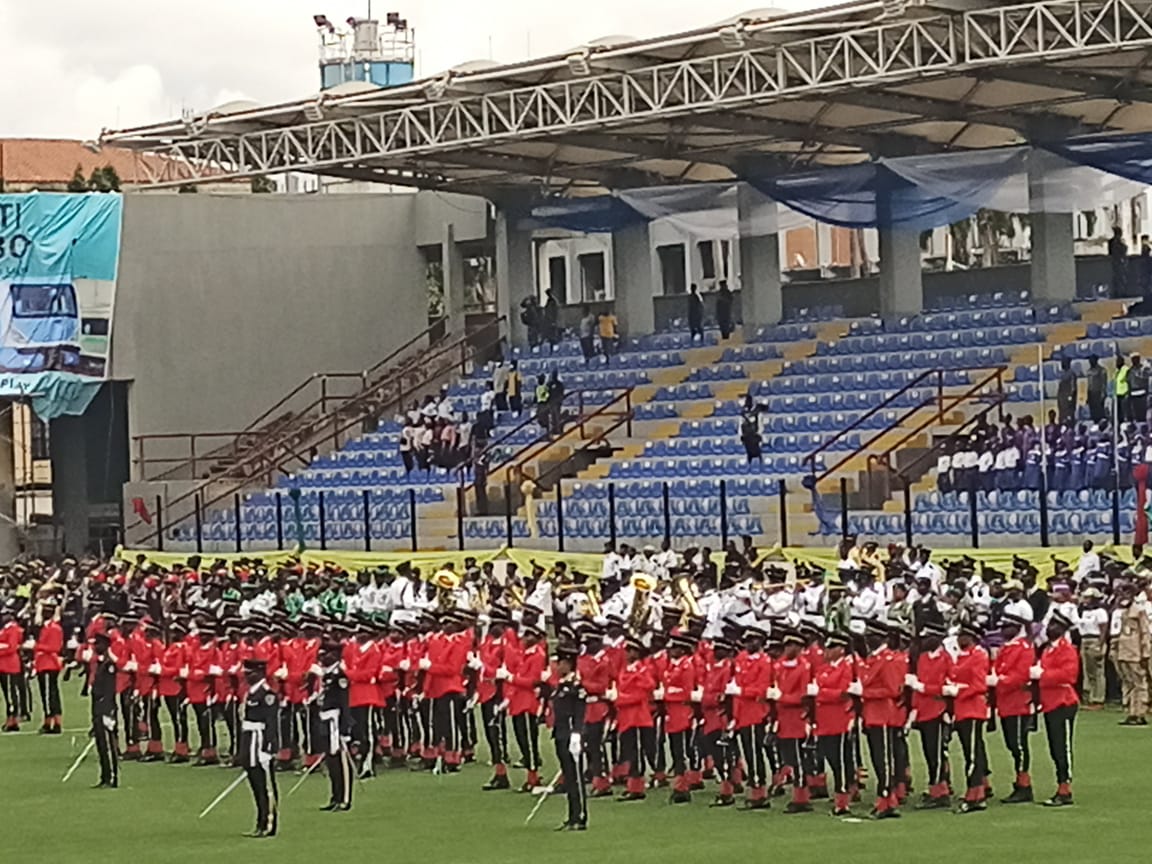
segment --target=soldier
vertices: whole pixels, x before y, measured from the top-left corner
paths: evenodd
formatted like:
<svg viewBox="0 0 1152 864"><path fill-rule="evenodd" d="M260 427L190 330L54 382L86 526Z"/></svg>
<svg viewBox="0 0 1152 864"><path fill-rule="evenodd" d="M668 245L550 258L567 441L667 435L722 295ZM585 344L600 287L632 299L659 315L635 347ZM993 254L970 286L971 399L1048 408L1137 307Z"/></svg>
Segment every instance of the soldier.
<svg viewBox="0 0 1152 864"><path fill-rule="evenodd" d="M584 776L585 766L583 747L584 720L586 709L586 695L576 671L579 648L571 643L561 642L555 651L556 669L556 682L551 699L554 720L553 733L557 758L563 775L568 807L567 818L556 830L582 831L587 829L587 813Z"/></svg>
<svg viewBox="0 0 1152 864"><path fill-rule="evenodd" d="M1006 610L1000 618L1004 644L996 655L994 670L989 679L990 686L994 687L996 707L1005 744L1012 756L1015 768L1015 778L1011 795L1001 801L1006 804L1027 803L1034 800L1030 772L1030 750L1028 737L1032 730L1032 721L1034 709L1030 681L1030 670L1035 661L1035 650L1027 631L1030 621L1030 610L1023 615Z"/></svg>
<svg viewBox="0 0 1152 864"><path fill-rule="evenodd" d="M514 733L527 775L520 791L529 792L540 783L539 727L542 704L539 689L550 677L544 631L534 625L524 625L522 629L522 643L506 648L503 666L498 669L495 676L497 681L503 681Z"/></svg>
<svg viewBox="0 0 1152 864"><path fill-rule="evenodd" d="M948 747L950 718L943 690L952 671L952 657L941 645L948 631L938 622L928 619L919 630L919 651L914 672L905 683L912 691L912 707L909 724L919 732L929 786L917 805L917 809L946 809L952 804L948 781Z"/></svg>
<svg viewBox="0 0 1152 864"><path fill-rule="evenodd" d="M1038 661L1030 670L1030 679L1039 683L1040 709L1043 714L1050 756L1055 766L1057 785L1057 792L1043 804L1053 807L1069 806L1073 804L1071 785L1073 728L1079 702L1076 686L1080 668L1079 653L1068 637L1072 622L1057 610L1050 616L1046 633L1048 641Z"/></svg>
<svg viewBox="0 0 1152 864"><path fill-rule="evenodd" d="M768 700L775 703L776 734L783 771L793 788L791 801L784 812L792 814L811 811L810 794L806 781L803 747L808 736L808 724L813 718L809 716L808 687L812 679L812 669L802 653L805 647L803 636L794 631L786 630L783 634L783 655L774 665L774 683L766 692Z"/></svg>
<svg viewBox="0 0 1152 864"><path fill-rule="evenodd" d="M850 805L854 775L854 759L850 731L854 718L852 698L849 691L855 675L852 663L846 654L849 643L847 635L842 633L829 633L825 647L825 662L818 668L812 681L807 685L807 695L815 700L815 725L820 762L829 765L832 772L835 793L832 816L851 816Z"/></svg>
<svg viewBox="0 0 1152 864"><path fill-rule="evenodd" d="M342 812L350 810L352 805L353 767L348 747L351 736L352 723L349 705L349 681L341 665L341 647L339 643L327 643L319 650L318 659L322 667L322 688L319 700L319 722L318 736L331 786L330 802L321 810L329 812Z"/></svg>
<svg viewBox="0 0 1152 864"><path fill-rule="evenodd" d="M1122 694L1126 717L1120 724L1127 726L1147 725L1146 715L1148 707L1147 669L1152 648L1152 638L1146 606L1136 602L1136 587L1130 583L1122 583L1118 589L1119 606L1115 614L1119 621L1119 631L1115 638L1115 655L1122 686Z"/></svg>
<svg viewBox="0 0 1152 864"><path fill-rule="evenodd" d="M956 812L962 814L986 810L985 795L985 779L988 773L988 764L983 734L988 715L987 693L990 662L987 654L979 644L983 632L974 623L963 623L958 637L959 651L943 689L944 697L954 699L954 722L965 758L966 793Z"/></svg>
<svg viewBox="0 0 1152 864"><path fill-rule="evenodd" d="M624 793L618 797L617 801L638 801L646 798L644 778L645 762L655 764L656 738L651 699L658 685L651 666L647 661L645 647L636 637L629 637L626 643L626 663L617 675L617 690L614 701L619 734L621 762L627 767L627 781Z"/></svg>
<svg viewBox="0 0 1152 864"><path fill-rule="evenodd" d="M278 827L278 795L272 761L278 749L279 722L278 697L271 689L266 679L267 663L262 660L252 658L244 661L244 672L248 690L244 704L237 764L244 768L253 794L257 813L255 829L244 836L255 838L274 837Z"/></svg>
<svg viewBox="0 0 1152 864"><path fill-rule="evenodd" d="M511 785L507 775L508 750L505 688L506 682L497 678L497 672L505 664L505 653L510 641L505 638L507 629L511 626L510 613L503 607L492 607L487 633L481 638L475 657L481 663L477 680L476 694L481 710L481 718L493 768L493 777L481 788L485 791L506 790Z"/></svg>
<svg viewBox="0 0 1152 864"><path fill-rule="evenodd" d="M43 734L61 734L61 715L62 711L59 684L59 678L63 665L61 654L64 647L63 630L59 621L58 608L53 600L46 600L42 602L46 615L50 616L41 626L35 640L33 666L38 681L44 718L40 731Z"/></svg>
<svg viewBox="0 0 1152 864"><path fill-rule="evenodd" d="M691 802L689 773L689 761L694 758L692 735L696 714L695 705L701 701L702 695L694 700L697 687L697 670L693 653L696 647L695 641L687 635L675 634L670 637L668 651L668 662L663 674L662 685L665 709L665 734L669 745L674 782L670 800L674 804Z"/></svg>
<svg viewBox="0 0 1152 864"><path fill-rule="evenodd" d="M577 662L580 679L587 695L584 728L584 750L588 763L588 771L592 786L591 797L611 797L611 783L608 776L605 746L606 729L613 709L606 696L613 687L615 666L604 646L604 630L600 625L590 622L582 626L581 639L584 649Z"/></svg>
<svg viewBox="0 0 1152 864"><path fill-rule="evenodd" d="M22 677L22 663L20 652L24 641L23 629L17 621L11 608L0 609L0 680L6 705L6 716L3 732L18 732L21 710L20 682Z"/></svg>
<svg viewBox="0 0 1152 864"><path fill-rule="evenodd" d="M104 633L97 633L93 639L93 649L84 651L84 659L90 664L89 672L92 720L91 734L95 741L100 763L100 782L92 788L117 788L119 779L116 729L117 709L117 680L118 666L116 660L110 649L110 638Z"/></svg>
<svg viewBox="0 0 1152 864"><path fill-rule="evenodd" d="M764 652L765 632L757 624L745 630L743 637L745 648L735 658L732 677L724 692L732 698L731 717L748 772L748 792L745 809L767 809L771 806L767 796L766 736L769 707L765 698L773 679L772 659Z"/></svg>
<svg viewBox="0 0 1152 864"><path fill-rule="evenodd" d="M862 718L876 784L876 801L870 815L874 819L899 818L898 802L895 788L899 777L896 763L897 731L902 729L904 721L899 701L902 696L907 667L906 660L888 645L889 629L883 622L871 620L867 622L866 637L869 654L860 661L858 682L853 683L852 695L862 697L863 713Z"/></svg>

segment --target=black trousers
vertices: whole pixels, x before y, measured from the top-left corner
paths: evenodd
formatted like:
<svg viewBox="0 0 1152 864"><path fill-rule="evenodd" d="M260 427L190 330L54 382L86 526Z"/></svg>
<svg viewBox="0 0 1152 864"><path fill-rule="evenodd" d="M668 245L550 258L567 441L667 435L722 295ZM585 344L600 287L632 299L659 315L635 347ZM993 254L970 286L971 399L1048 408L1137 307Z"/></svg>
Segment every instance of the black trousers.
<svg viewBox="0 0 1152 864"><path fill-rule="evenodd" d="M392 749L396 751L406 751L408 742L408 727L403 715L401 699L394 694L384 707L382 715L384 734L390 736Z"/></svg>
<svg viewBox="0 0 1152 864"><path fill-rule="evenodd" d="M118 786L118 759L116 729L116 719L114 715L97 715L92 718L92 735L95 741L100 765L100 780L101 784L112 786Z"/></svg>
<svg viewBox="0 0 1152 864"><path fill-rule="evenodd" d="M587 766L587 777L593 778L606 776L607 766L605 744L605 720L594 723L586 723L584 727L584 750Z"/></svg>
<svg viewBox="0 0 1152 864"><path fill-rule="evenodd" d="M680 776L685 774L689 767L691 737L692 731L688 729L683 731L667 733L666 738L671 756L671 771L674 776Z"/></svg>
<svg viewBox="0 0 1152 864"><path fill-rule="evenodd" d="M223 721L229 738L228 754L235 754L238 741L237 727L238 713L238 705L235 699L230 699L222 703L218 702L212 706L214 722Z"/></svg>
<svg viewBox="0 0 1152 864"><path fill-rule="evenodd" d="M706 754L712 757L714 766L718 779L722 781L731 781L734 769L739 756L739 749L736 739L721 730L717 730L703 735L703 748Z"/></svg>
<svg viewBox="0 0 1152 864"><path fill-rule="evenodd" d="M59 671L46 671L37 674L41 703L45 721L50 717L57 717L62 714L62 710L59 683Z"/></svg>
<svg viewBox="0 0 1152 864"><path fill-rule="evenodd" d="M508 760L507 731L506 714L502 711L497 711L498 700L494 698L480 704L481 718L484 729L485 736L493 765L506 764Z"/></svg>
<svg viewBox="0 0 1152 864"><path fill-rule="evenodd" d="M21 714L21 698L18 675L14 673L0 674L0 689L2 689L5 701L6 713L7 718L19 718Z"/></svg>
<svg viewBox="0 0 1152 864"><path fill-rule="evenodd" d="M583 752L576 758L569 751L569 737L563 736L555 739L556 756L563 776L568 808L566 824L573 825L587 825L586 789L584 777L586 768Z"/></svg>
<svg viewBox="0 0 1152 864"><path fill-rule="evenodd" d="M192 704L197 724L199 749L202 755L206 750L214 750L217 746L216 736L211 707L206 703Z"/></svg>
<svg viewBox="0 0 1152 864"><path fill-rule="evenodd" d="M539 718L533 713L524 713L512 717L513 730L525 769L531 771L538 771L541 766L541 760L539 752Z"/></svg>
<svg viewBox="0 0 1152 864"><path fill-rule="evenodd" d="M146 724L150 741L162 741L162 731L160 721L160 697L152 695L138 697L140 701L140 711L141 725Z"/></svg>
<svg viewBox="0 0 1152 864"><path fill-rule="evenodd" d="M280 709L279 722L281 750L287 750L290 754L290 758L299 752L300 737L298 732L297 723L298 716L302 714L302 706L285 702Z"/></svg>
<svg viewBox="0 0 1152 864"><path fill-rule="evenodd" d="M346 747L340 746L336 753L326 753L325 758L325 767L329 776L331 791L330 804L350 808L352 803L353 769L351 757Z"/></svg>
<svg viewBox="0 0 1152 864"><path fill-rule="evenodd" d="M463 694L449 694L433 700L433 746L442 747L447 752L455 752L461 750L461 729L459 724L463 700Z"/></svg>
<svg viewBox="0 0 1152 864"><path fill-rule="evenodd" d="M894 727L869 727L865 730L875 781L877 798L884 798L892 794L897 778L896 767Z"/></svg>
<svg viewBox="0 0 1152 864"><path fill-rule="evenodd" d="M988 769L987 757L984 738L985 720L969 720L958 721L955 725L956 734L960 741L965 763L966 788L970 789L983 788Z"/></svg>
<svg viewBox="0 0 1152 864"><path fill-rule="evenodd" d="M350 708L351 722L351 747L353 754L370 762L372 750L370 738L370 718L371 706L365 705Z"/></svg>
<svg viewBox="0 0 1152 864"><path fill-rule="evenodd" d="M256 830L274 837L278 826L278 794L274 770L270 762L267 766L249 767L245 769L256 807Z"/></svg>
<svg viewBox="0 0 1152 864"><path fill-rule="evenodd" d="M1050 757L1055 765L1057 784L1067 784L1072 782L1073 744L1074 724L1078 706L1073 705L1058 708L1044 714L1044 719Z"/></svg>
<svg viewBox="0 0 1152 864"><path fill-rule="evenodd" d="M180 695L163 697L173 731L175 743L188 744L189 732L187 709L187 704Z"/></svg>
<svg viewBox="0 0 1152 864"><path fill-rule="evenodd" d="M1001 717L999 720L1005 745L1012 756L1015 770L1017 774L1029 773L1031 769L1031 756L1029 738L1032 727L1033 718L1029 715L1021 715L1012 717Z"/></svg>
<svg viewBox="0 0 1152 864"><path fill-rule="evenodd" d="M804 787L805 777L803 747L805 739L777 739L777 745L781 766L790 768L790 782L797 787Z"/></svg>
<svg viewBox="0 0 1152 864"><path fill-rule="evenodd" d="M654 765L656 757L656 736L654 727L637 727L619 733L620 749L620 757L622 762L627 764L629 768L629 776L633 778L639 778L644 776L646 768Z"/></svg>
<svg viewBox="0 0 1152 864"><path fill-rule="evenodd" d="M753 725L739 729L737 733L741 751L747 770L747 782L750 787L761 787L767 785L766 744L766 731L763 725Z"/></svg>
<svg viewBox="0 0 1152 864"><path fill-rule="evenodd" d="M134 693L131 688L127 688L119 694L120 712L125 731L125 745L139 744L138 711L138 704Z"/></svg>
<svg viewBox="0 0 1152 864"><path fill-rule="evenodd" d="M660 714L654 718L654 727L655 753L652 765L654 773L663 774L667 772L667 754L665 724L665 720L664 715Z"/></svg>
<svg viewBox="0 0 1152 864"><path fill-rule="evenodd" d="M846 794L855 782L855 769L851 734L822 736L817 739L817 748L821 761L828 766L833 775L834 793Z"/></svg>
<svg viewBox="0 0 1152 864"><path fill-rule="evenodd" d="M927 777L930 787L946 782L947 776L946 772L948 760L948 730L942 717L933 720L917 723L916 727L920 734L921 748L927 771Z"/></svg>

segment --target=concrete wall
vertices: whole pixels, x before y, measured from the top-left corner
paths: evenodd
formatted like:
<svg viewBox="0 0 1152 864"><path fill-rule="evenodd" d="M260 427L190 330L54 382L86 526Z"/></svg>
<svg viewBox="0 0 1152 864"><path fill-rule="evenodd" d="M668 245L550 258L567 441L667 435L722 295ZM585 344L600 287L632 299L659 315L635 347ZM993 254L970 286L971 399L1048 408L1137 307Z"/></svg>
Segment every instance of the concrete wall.
<svg viewBox="0 0 1152 864"><path fill-rule="evenodd" d="M424 262L417 248L422 239L440 241L446 221L452 223L461 242L486 236L488 205L476 199L421 195L308 196L269 195L234 198L199 195L131 196L126 200L120 271L114 321L111 378L130 381L129 435L241 429L313 372L364 369L427 326Z"/></svg>

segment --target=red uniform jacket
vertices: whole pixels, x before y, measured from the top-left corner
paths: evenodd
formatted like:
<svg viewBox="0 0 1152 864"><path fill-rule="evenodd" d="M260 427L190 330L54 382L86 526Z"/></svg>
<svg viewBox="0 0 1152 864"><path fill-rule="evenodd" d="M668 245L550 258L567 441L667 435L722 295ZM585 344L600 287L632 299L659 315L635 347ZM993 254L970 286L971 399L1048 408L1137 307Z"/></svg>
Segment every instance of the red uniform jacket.
<svg viewBox="0 0 1152 864"><path fill-rule="evenodd" d="M998 679L996 690L996 702L997 714L1001 717L1014 717L1030 715L1033 711L1030 670L1035 661L1035 649L1030 640L1023 636L1012 639L1002 646L995 661L995 673Z"/></svg>
<svg viewBox="0 0 1152 864"><path fill-rule="evenodd" d="M289 703L297 705L303 704L310 694L309 678L313 667L317 665L320 640L297 638L290 641L284 645L282 661L287 669L288 675L284 682L284 694Z"/></svg>
<svg viewBox="0 0 1152 864"><path fill-rule="evenodd" d="M422 635L407 641L406 646L406 658L409 664L409 668L407 677L409 696L423 696L426 689L426 676L419 671L419 662L427 653L428 635Z"/></svg>
<svg viewBox="0 0 1152 864"><path fill-rule="evenodd" d="M34 669L36 673L61 671L63 663L61 653L64 646L63 631L59 621L52 620L43 624L35 641L34 656Z"/></svg>
<svg viewBox="0 0 1152 864"><path fill-rule="evenodd" d="M21 670L20 650L24 640L23 629L18 623L13 621L6 625L0 631L0 674L19 674Z"/></svg>
<svg viewBox="0 0 1152 864"><path fill-rule="evenodd" d="M762 653L751 655L742 650L734 660L732 681L740 688L740 695L733 697L732 706L733 718L736 730L765 723L770 709L766 701L766 693L773 680L773 667L771 658Z"/></svg>
<svg viewBox="0 0 1152 864"><path fill-rule="evenodd" d="M584 723L587 724L605 722L610 712L611 706L604 697L612 686L614 671L612 659L603 649L594 654L583 654L578 658L577 668L581 683L587 694Z"/></svg>
<svg viewBox="0 0 1152 864"><path fill-rule="evenodd" d="M116 683L116 693L120 694L132 688L134 678L132 673L126 671L125 666L132 658L132 653L127 639L117 630L113 630L109 635L110 644L109 651L117 666Z"/></svg>
<svg viewBox="0 0 1152 864"><path fill-rule="evenodd" d="M251 659L261 660L265 662L267 671L266 682L269 689L276 694L281 691L280 680L274 676L282 664L282 649L278 641L271 637L266 636L260 638L252 648Z"/></svg>
<svg viewBox="0 0 1152 864"><path fill-rule="evenodd" d="M220 704L224 704L235 698L235 683L237 674L236 667L238 651L238 646L232 642L220 641L217 646L217 664L221 670L222 674L214 678L213 684L215 701Z"/></svg>
<svg viewBox="0 0 1152 864"><path fill-rule="evenodd" d="M464 673L470 651L470 644L466 634L453 634L433 633L427 643L427 658L431 664L425 674L425 693L430 698L440 698L450 694L461 694L465 693Z"/></svg>
<svg viewBox="0 0 1152 864"><path fill-rule="evenodd" d="M407 656L407 647L403 641L393 641L389 639L379 644L380 667L377 682L380 692L380 698L385 704L396 696L398 690L401 675L400 664Z"/></svg>
<svg viewBox="0 0 1152 864"><path fill-rule="evenodd" d="M635 728L649 728L654 725L651 703L651 696L656 684L651 665L642 660L634 663L628 663L620 670L617 680L617 695L616 706L618 731L622 732Z"/></svg>
<svg viewBox="0 0 1152 864"><path fill-rule="evenodd" d="M350 640L343 648L343 663L346 676L349 682L349 707L354 708L368 706L383 707L377 680L381 664L379 648L375 642L369 641L362 644Z"/></svg>
<svg viewBox="0 0 1152 864"><path fill-rule="evenodd" d="M497 689L495 676L496 672L504 663L506 641L503 636L498 638L486 634L481 640L476 653L481 663L477 684L477 700L481 703L487 703L496 697Z"/></svg>
<svg viewBox="0 0 1152 864"><path fill-rule="evenodd" d="M183 692L183 680L179 678L180 671L186 662L185 647L182 641L174 641L165 648L158 659L162 669L158 684L159 695L163 697L180 697Z"/></svg>
<svg viewBox="0 0 1152 864"><path fill-rule="evenodd" d="M825 662L816 672L814 678L819 688L816 700L816 734L821 737L842 735L850 731L854 718L853 698L846 691L856 676L851 661L845 657L833 663Z"/></svg>
<svg viewBox="0 0 1152 864"><path fill-rule="evenodd" d="M814 643L806 648L803 653L804 658L808 661L808 665L814 675L825 662L823 646Z"/></svg>
<svg viewBox="0 0 1152 864"><path fill-rule="evenodd" d="M781 692L776 711L777 723L777 736L783 740L804 739L809 735L808 721L804 706L808 685L812 679L811 670L806 659L801 656L793 660L782 658L776 661L774 667L776 686Z"/></svg>
<svg viewBox="0 0 1152 864"><path fill-rule="evenodd" d="M724 714L725 696L724 690L732 677L733 660L729 659L714 659L705 665L701 676L703 693L702 705L704 717L704 733L709 734L724 730L731 719Z"/></svg>
<svg viewBox="0 0 1152 864"><path fill-rule="evenodd" d="M164 643L158 638L148 638L140 635L133 646L133 656L138 666L135 676L135 685L137 693L146 696L151 696L157 692L159 678L150 671L159 660L164 649Z"/></svg>
<svg viewBox="0 0 1152 864"><path fill-rule="evenodd" d="M916 665L916 676L924 688L924 692L913 692L912 705L918 722L930 722L938 719L945 713L947 705L942 690L951 673L953 662L950 654L941 647L933 652L919 654Z"/></svg>
<svg viewBox="0 0 1152 864"><path fill-rule="evenodd" d="M988 719L987 690L987 678L990 672L990 660L983 648L977 646L967 650L962 650L956 659L949 680L960 687L959 693L954 698L954 719L958 722L966 720L984 720Z"/></svg>
<svg viewBox="0 0 1152 864"><path fill-rule="evenodd" d="M665 731L669 734L684 732L692 727L695 717L695 709L691 699L693 690L697 687L696 664L694 658L690 655L675 660L669 659L663 678L665 711Z"/></svg>
<svg viewBox="0 0 1152 864"><path fill-rule="evenodd" d="M907 666L907 657L884 646L861 661L859 671L863 694L863 720L865 727L898 727L904 724L904 712L899 703L902 695Z"/></svg>
<svg viewBox="0 0 1152 864"><path fill-rule="evenodd" d="M1039 662L1043 670L1040 681L1041 712L1048 713L1058 708L1080 704L1076 688L1080 666L1079 652L1065 636L1045 646Z"/></svg>
<svg viewBox="0 0 1152 864"><path fill-rule="evenodd" d="M211 643L203 644L198 639L190 638L187 644L185 664L188 669L188 677L186 683L186 693L189 703L193 705L204 705L214 698L214 690L213 677L210 671L212 667L219 665L215 645Z"/></svg>
<svg viewBox="0 0 1152 864"><path fill-rule="evenodd" d="M541 642L531 646L520 645L513 649L510 645L505 655L505 667L512 677L505 684L505 697L509 704L509 716L539 713L541 706L539 688L542 683L544 674L549 668L548 654L545 643Z"/></svg>
<svg viewBox="0 0 1152 864"><path fill-rule="evenodd" d="M233 677L235 681L235 691L237 700L242 703L246 698L249 690L249 686L243 672L243 663L255 656L255 645L249 640L242 640L236 647Z"/></svg>

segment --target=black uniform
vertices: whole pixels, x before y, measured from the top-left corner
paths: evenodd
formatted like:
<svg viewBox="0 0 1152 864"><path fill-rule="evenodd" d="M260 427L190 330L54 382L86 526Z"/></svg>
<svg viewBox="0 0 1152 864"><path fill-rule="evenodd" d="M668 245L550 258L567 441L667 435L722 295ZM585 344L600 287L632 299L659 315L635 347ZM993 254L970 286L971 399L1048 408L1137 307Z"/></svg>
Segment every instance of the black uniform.
<svg viewBox="0 0 1152 864"><path fill-rule="evenodd" d="M318 743L325 760L325 764L331 784L331 798L327 809L351 810L352 794L353 767L347 744L352 735L352 722L348 694L349 683L339 663L324 669L319 714Z"/></svg>
<svg viewBox="0 0 1152 864"><path fill-rule="evenodd" d="M572 674L558 682L552 694L552 705L554 716L553 734L557 756L563 776L568 803L568 815L565 824L570 827L585 828L587 824L587 815L585 785L585 759L581 745L576 755L569 751L574 737L582 745L585 712L587 694L576 675Z"/></svg>
<svg viewBox="0 0 1152 864"><path fill-rule="evenodd" d="M104 650L98 654L93 667L90 689L92 716L91 734L95 741L101 767L100 786L114 788L118 786L117 722L116 663Z"/></svg>
<svg viewBox="0 0 1152 864"><path fill-rule="evenodd" d="M253 794L257 810L256 833L274 837L278 824L278 795L272 761L279 747L278 700L265 681L261 680L250 688L244 706L239 747L235 757L238 765L244 768Z"/></svg>

